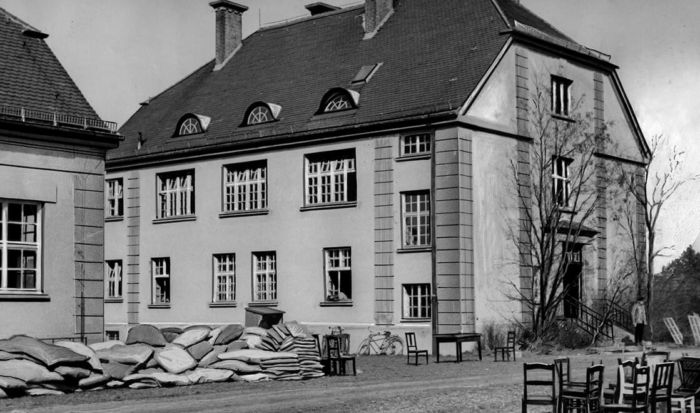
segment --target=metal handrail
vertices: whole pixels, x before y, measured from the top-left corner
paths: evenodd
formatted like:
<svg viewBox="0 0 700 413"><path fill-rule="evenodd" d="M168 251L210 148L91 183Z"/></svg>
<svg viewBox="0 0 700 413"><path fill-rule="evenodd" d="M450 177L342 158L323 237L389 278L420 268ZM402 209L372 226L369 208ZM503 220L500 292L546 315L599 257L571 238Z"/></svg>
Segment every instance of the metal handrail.
<svg viewBox="0 0 700 413"><path fill-rule="evenodd" d="M599 327L601 327L599 334L613 340L613 325L611 319L603 316L591 308L576 300L568 297L561 301L562 306L567 305L577 308L577 317L566 318L567 320L571 320L578 326L592 336ZM562 314L564 313L562 307Z"/></svg>
<svg viewBox="0 0 700 413"><path fill-rule="evenodd" d="M22 122L35 121L43 123L49 123L54 126L64 125L107 132L112 133L117 133L117 123L98 119L42 111L27 109L20 107L5 105L0 105L0 115L20 118Z"/></svg>
<svg viewBox="0 0 700 413"><path fill-rule="evenodd" d="M613 323L626 330L630 332L634 331L634 325L630 311L611 301L606 301L606 312L610 312L610 318Z"/></svg>

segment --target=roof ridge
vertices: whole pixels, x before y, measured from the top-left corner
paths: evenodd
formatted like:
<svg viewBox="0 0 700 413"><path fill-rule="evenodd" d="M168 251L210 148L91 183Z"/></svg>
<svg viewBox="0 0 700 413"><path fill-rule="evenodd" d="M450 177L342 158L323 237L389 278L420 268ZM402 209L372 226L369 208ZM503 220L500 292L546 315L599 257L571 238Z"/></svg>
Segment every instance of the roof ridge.
<svg viewBox="0 0 700 413"><path fill-rule="evenodd" d="M25 27L25 29L37 32L44 33L24 21L6 10L4 8L0 7L0 12L4 13L8 19L9 19L20 25Z"/></svg>
<svg viewBox="0 0 700 413"><path fill-rule="evenodd" d="M570 37L555 27L546 20L541 17L535 13L527 7L523 5L520 1L511 0L516 6L525 10L549 28L560 35L564 37L564 39L570 42L575 44L580 45L580 44Z"/></svg>
<svg viewBox="0 0 700 413"><path fill-rule="evenodd" d="M316 15L308 16L302 16L295 18L289 19L285 21L281 22L273 22L266 26L262 26L256 31L252 33L249 37L259 32L264 31L276 29L302 23L309 21L328 17L357 10L357 9L364 8L364 4L360 4L345 8Z"/></svg>

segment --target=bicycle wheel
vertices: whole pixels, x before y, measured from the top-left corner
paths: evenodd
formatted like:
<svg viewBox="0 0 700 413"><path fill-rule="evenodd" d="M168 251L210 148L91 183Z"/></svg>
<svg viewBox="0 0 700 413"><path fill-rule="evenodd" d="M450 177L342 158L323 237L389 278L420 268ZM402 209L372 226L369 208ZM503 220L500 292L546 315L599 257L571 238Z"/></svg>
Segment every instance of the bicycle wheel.
<svg viewBox="0 0 700 413"><path fill-rule="evenodd" d="M385 354L390 355L402 355L403 351L403 340L397 336L389 338L389 342L386 348Z"/></svg>
<svg viewBox="0 0 700 413"><path fill-rule="evenodd" d="M360 344L357 351L357 356L366 356L370 354L370 350L369 341L368 339L364 339Z"/></svg>

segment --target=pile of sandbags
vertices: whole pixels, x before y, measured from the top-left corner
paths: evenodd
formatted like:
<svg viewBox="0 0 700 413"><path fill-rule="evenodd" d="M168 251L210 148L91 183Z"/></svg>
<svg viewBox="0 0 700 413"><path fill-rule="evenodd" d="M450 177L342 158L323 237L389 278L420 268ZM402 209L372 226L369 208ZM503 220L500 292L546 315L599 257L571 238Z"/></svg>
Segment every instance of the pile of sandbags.
<svg viewBox="0 0 700 413"><path fill-rule="evenodd" d="M124 387L137 389L142 388L189 385L225 381L298 380L323 376L317 345L297 323L287 323L268 329L253 327L244 328L237 323L213 329L203 325L191 326L183 329L172 327L160 330L152 325L139 325L130 329L125 342L114 340L89 345L68 341L50 344L31 337L19 335L0 341L0 398L26 395L63 394L69 392Z"/></svg>

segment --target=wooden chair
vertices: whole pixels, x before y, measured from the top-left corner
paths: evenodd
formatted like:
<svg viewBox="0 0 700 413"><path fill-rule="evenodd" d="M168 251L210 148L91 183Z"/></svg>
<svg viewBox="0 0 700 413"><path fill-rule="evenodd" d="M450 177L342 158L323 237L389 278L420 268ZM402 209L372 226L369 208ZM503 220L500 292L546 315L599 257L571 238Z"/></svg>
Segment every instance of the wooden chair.
<svg viewBox="0 0 700 413"><path fill-rule="evenodd" d="M650 369L646 366L641 366L636 368L635 368L632 385L632 393L630 396L629 403L615 403L603 405L603 412L640 412L647 413L649 406ZM618 374L618 379L624 378L624 374ZM618 383L619 387L624 383Z"/></svg>
<svg viewBox="0 0 700 413"><path fill-rule="evenodd" d="M634 373L637 367L640 366L638 358L624 360L618 359L618 384L616 388L616 396L615 402L620 404L624 403L625 398L630 398L633 393L633 387Z"/></svg>
<svg viewBox="0 0 700 413"><path fill-rule="evenodd" d="M527 413L527 405L535 405L542 406L551 405L553 413L556 413L558 404L557 401L555 381L555 365L535 362L533 363L523 363L524 379L524 387L523 396L521 401L522 413Z"/></svg>
<svg viewBox="0 0 700 413"><path fill-rule="evenodd" d="M415 365L418 366L418 360L419 356L423 355L425 356L426 364L429 364L428 355L428 350L418 350L417 348L415 334L414 332L406 332L405 334L407 346L407 364L410 364L410 358L412 354L415 359Z"/></svg>
<svg viewBox="0 0 700 413"><path fill-rule="evenodd" d="M356 375L356 367L355 356L347 355L343 355L340 350L340 344L339 337L335 336L326 336L326 345L329 364L329 374L344 375L346 374L346 363L352 361L353 375Z"/></svg>
<svg viewBox="0 0 700 413"><path fill-rule="evenodd" d="M560 407L559 412L570 412L572 411L590 413L596 412L597 413L601 411L601 402L603 381L604 369L604 365L599 364L587 368L586 373L586 381L583 387L579 386L573 386L565 387L563 391L559 393Z"/></svg>
<svg viewBox="0 0 700 413"><path fill-rule="evenodd" d="M507 334L506 346L498 346L494 348L494 357L495 357L494 361L498 361L498 355L500 351L502 361L505 361L507 356L509 362L511 352L513 356L513 361L516 361L515 346L515 332L510 330Z"/></svg>
<svg viewBox="0 0 700 413"><path fill-rule="evenodd" d="M558 405L558 411L561 411L562 407L562 401L561 396L563 393L571 388L585 388L585 382L575 382L571 380L570 361L568 357L555 358L554 362L556 369L558 381L558 392L559 396Z"/></svg>
<svg viewBox="0 0 700 413"><path fill-rule="evenodd" d="M672 392L671 396L672 412L679 412L684 413L688 410L693 413L696 411L696 399L700 394L700 358L690 357L683 357L677 361L680 383L679 387Z"/></svg>
<svg viewBox="0 0 700 413"><path fill-rule="evenodd" d="M671 412L671 395L673 391L672 384L673 386L674 362L665 362L656 364L654 371L653 378L650 390L649 401L652 413L656 413L658 403L664 403L666 406L664 412Z"/></svg>

